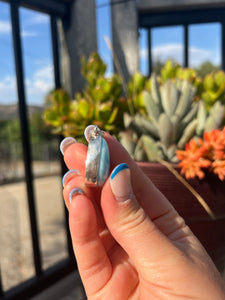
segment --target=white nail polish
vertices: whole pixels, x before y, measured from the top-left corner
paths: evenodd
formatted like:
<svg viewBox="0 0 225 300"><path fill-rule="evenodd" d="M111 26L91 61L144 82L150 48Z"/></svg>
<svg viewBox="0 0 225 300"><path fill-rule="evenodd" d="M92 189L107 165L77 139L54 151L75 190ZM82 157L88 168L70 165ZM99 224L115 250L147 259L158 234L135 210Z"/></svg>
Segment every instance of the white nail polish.
<svg viewBox="0 0 225 300"><path fill-rule="evenodd" d="M73 169L71 170L66 173L65 174L62 179L62 182L63 188L69 179L78 175L80 175L80 174L79 170L75 169Z"/></svg>
<svg viewBox="0 0 225 300"><path fill-rule="evenodd" d="M65 150L68 146L72 144L77 143L76 139L75 139L71 137L66 137L68 138L64 138L61 143L60 146L60 150L62 154L63 156L65 151Z"/></svg>
<svg viewBox="0 0 225 300"><path fill-rule="evenodd" d="M69 201L71 204L72 198L76 195L83 195L84 194L82 190L79 188L75 188L71 190L69 194Z"/></svg>

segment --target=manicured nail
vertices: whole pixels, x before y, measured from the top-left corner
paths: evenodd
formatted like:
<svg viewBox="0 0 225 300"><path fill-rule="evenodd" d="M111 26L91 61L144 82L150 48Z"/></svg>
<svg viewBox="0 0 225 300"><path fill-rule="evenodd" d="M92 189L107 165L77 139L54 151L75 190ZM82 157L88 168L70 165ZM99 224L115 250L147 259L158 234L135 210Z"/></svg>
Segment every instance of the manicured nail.
<svg viewBox="0 0 225 300"><path fill-rule="evenodd" d="M131 199L132 195L132 190L130 178L130 171L129 166L125 163L123 163L119 165L112 171L110 179L110 183L112 191L115 197L118 202L123 202L129 199Z"/></svg>
<svg viewBox="0 0 225 300"><path fill-rule="evenodd" d="M60 146L60 150L62 154L63 156L65 151L65 150L68 146L72 144L77 143L76 139L75 139L71 137L66 137L68 138L64 138L61 143Z"/></svg>
<svg viewBox="0 0 225 300"><path fill-rule="evenodd" d="M85 193L79 188L75 188L71 190L69 194L69 201L71 204L72 198L76 195L82 195Z"/></svg>
<svg viewBox="0 0 225 300"><path fill-rule="evenodd" d="M62 183L63 187L64 187L66 183L67 183L69 179L77 175L81 175L80 174L79 170L75 169L73 169L71 170L66 173L65 174L62 179Z"/></svg>

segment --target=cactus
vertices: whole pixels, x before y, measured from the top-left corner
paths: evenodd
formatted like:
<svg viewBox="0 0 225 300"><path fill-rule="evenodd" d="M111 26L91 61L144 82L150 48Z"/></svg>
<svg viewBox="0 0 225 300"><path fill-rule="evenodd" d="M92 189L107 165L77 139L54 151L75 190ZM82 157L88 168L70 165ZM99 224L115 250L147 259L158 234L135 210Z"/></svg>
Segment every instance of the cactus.
<svg viewBox="0 0 225 300"><path fill-rule="evenodd" d="M186 143L192 138L196 136L201 136L205 130L211 130L211 128L220 128L224 114L224 107L219 101L214 105L208 114L203 101L193 102L196 94L196 87L186 80L170 80L160 85L154 73L151 77L151 92L147 91L142 91L142 96L146 109L146 115L144 116L137 112L135 116L125 115L125 127L129 129L129 134L126 132L120 134L121 142L126 148L132 151L130 153L135 160L142 160L146 158L151 161L155 161L161 159L177 163L176 150L180 149L184 149Z"/></svg>
<svg viewBox="0 0 225 300"><path fill-rule="evenodd" d="M116 134L123 129L123 113L127 111L128 109L127 103L121 95L122 87L121 78L115 74L110 77L105 77L106 66L97 53L93 53L88 60L82 57L82 69L81 71L87 82L85 89L75 95L75 100L72 100L66 91L62 89L54 91L47 96L46 107L44 114L44 119L48 125L52 126L54 133L66 136L74 136L78 137L83 135L85 127L90 124L96 124L102 129L110 132Z"/></svg>

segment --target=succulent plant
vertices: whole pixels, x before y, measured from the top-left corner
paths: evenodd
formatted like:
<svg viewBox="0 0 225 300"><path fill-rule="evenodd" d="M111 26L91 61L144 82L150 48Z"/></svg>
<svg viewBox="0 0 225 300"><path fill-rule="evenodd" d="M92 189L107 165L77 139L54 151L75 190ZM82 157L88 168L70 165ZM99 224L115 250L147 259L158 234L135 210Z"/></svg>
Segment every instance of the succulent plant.
<svg viewBox="0 0 225 300"><path fill-rule="evenodd" d="M62 89L52 92L47 96L44 117L46 123L52 127L54 133L66 136L82 136L85 127L90 124L96 124L102 129L118 136L121 142L130 153L136 161L146 160L155 161L162 159L172 162L177 162L176 150L182 150L190 139L197 137L202 137L204 132L219 128L224 120L225 84L225 74L221 71L206 76L203 82L193 69L183 68L168 61L162 70L158 79L154 74L149 78L139 73L135 73L131 78L127 88L126 100L122 95L122 80L119 75L115 74L110 77L105 76L106 66L98 54L94 52L88 59L82 58L82 73L87 82L85 89L75 95L75 101L70 97L66 91Z"/></svg>
<svg viewBox="0 0 225 300"><path fill-rule="evenodd" d="M196 88L187 80L168 80L160 86L155 75L151 75L151 92L143 90L142 95L146 108L147 114L144 116L137 112L135 116L125 115L125 126L128 130L120 134L120 138L121 142L128 150L135 160L145 160L156 161L160 159L166 160L172 162L177 162L176 149L184 149L186 143L192 138L197 135L201 135L205 129L210 130L214 128L220 128L224 114L224 107L220 102L216 102L208 114L203 101L195 102L193 100L196 94Z"/></svg>
<svg viewBox="0 0 225 300"><path fill-rule="evenodd" d="M163 68L161 69L161 73L159 78L159 82L161 83L165 83L166 81L170 79L174 81L178 79L182 80L187 80L195 86L196 88L195 98L193 100L197 101L200 100L203 89L203 80L197 74L196 70L189 68L182 68L179 64L175 64L172 60L168 60L165 64Z"/></svg>
<svg viewBox="0 0 225 300"><path fill-rule="evenodd" d="M146 114L146 111L145 104L143 100L142 93L145 89L150 91L150 85L151 87L150 81L151 79L143 75L139 72L135 72L132 76L129 81L127 91L127 99L130 111L130 114L133 115L137 112L141 113L142 114Z"/></svg>
<svg viewBox="0 0 225 300"><path fill-rule="evenodd" d="M52 127L52 132L55 134L64 134L65 132L65 127L68 122L70 122L70 108L71 100L67 92L62 89L59 89L55 91L52 91L46 96L45 103L44 120L47 125Z"/></svg>
<svg viewBox="0 0 225 300"><path fill-rule="evenodd" d="M52 126L54 133L61 134L65 136L74 136L78 137L82 135L86 126L90 124L96 124L102 129L117 134L123 127L123 113L128 110L127 101L121 96L122 88L121 78L115 74L110 77L105 77L106 66L97 53L93 53L87 61L83 56L82 61L82 73L87 82L85 89L75 95L75 100L72 100L66 91L62 89L50 93L47 98L46 103L46 109L44 113L44 119L48 125Z"/></svg>
<svg viewBox="0 0 225 300"><path fill-rule="evenodd" d="M219 101L225 104L225 74L224 72L220 70L206 75L203 82L204 89L201 96L204 101L206 105L207 110L209 110L212 105L216 102Z"/></svg>

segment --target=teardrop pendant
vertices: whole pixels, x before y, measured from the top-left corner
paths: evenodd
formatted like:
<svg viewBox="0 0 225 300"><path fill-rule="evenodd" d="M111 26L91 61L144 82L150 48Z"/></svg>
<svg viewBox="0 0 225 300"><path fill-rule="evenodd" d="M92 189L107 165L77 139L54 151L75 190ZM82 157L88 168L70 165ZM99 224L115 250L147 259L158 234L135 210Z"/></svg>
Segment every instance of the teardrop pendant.
<svg viewBox="0 0 225 300"><path fill-rule="evenodd" d="M109 151L107 143L104 138L104 132L100 130L97 126L90 126L89 131L87 126L87 129L85 132L88 142L89 140L86 164L85 180L86 185L93 186L102 186L107 178L109 173Z"/></svg>

